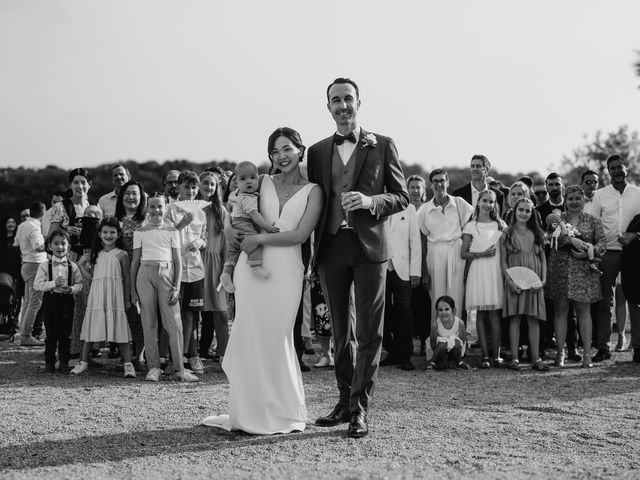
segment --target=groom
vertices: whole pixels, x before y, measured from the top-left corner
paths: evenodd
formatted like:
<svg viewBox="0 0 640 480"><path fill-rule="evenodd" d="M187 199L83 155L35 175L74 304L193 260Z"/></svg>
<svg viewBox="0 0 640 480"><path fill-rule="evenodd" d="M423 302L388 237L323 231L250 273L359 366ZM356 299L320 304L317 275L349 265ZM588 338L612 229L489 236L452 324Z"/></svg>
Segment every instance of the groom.
<svg viewBox="0 0 640 480"><path fill-rule="evenodd" d="M390 138L368 132L358 126L357 115L360 104L358 85L348 78L337 78L327 89L328 109L336 123L338 132L308 148L308 179L320 185L324 191L324 209L315 231L315 250L314 259L318 266L323 290L328 299L335 343L335 370L340 397L337 405L329 415L316 419L317 426L330 426L349 422L348 436L356 438L368 435L367 412L380 357L382 337L385 290L386 262L389 256L387 216L405 209L408 204L408 195L396 148ZM353 281L355 292L355 337L357 344L354 361L350 342L352 326L349 319L349 292Z"/></svg>

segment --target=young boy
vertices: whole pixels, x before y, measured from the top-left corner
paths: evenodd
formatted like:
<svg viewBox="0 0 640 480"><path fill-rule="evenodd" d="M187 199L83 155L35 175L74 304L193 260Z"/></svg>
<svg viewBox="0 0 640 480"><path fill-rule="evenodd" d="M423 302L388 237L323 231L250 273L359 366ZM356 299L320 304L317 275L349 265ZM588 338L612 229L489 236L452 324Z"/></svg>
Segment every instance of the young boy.
<svg viewBox="0 0 640 480"><path fill-rule="evenodd" d="M196 374L203 374L203 365L197 353L195 334L197 327L197 312L202 310L204 306L204 297L203 293L205 272L201 251L206 245L207 232L206 215L202 209L195 212L186 212L174 204L167 207L165 218L169 224L178 230L181 244L182 278L180 289L180 300L184 339L184 353L190 355L189 362L191 370ZM179 200L194 200L199 192L200 182L198 175L194 172L188 170L180 173L178 180ZM175 363L183 359L173 359Z"/></svg>
<svg viewBox="0 0 640 480"><path fill-rule="evenodd" d="M252 162L244 161L238 164L235 171L238 189L229 195L228 206L233 228L249 233L260 233L261 230L271 233L279 232L279 229L268 223L258 210L259 190L259 179L257 167ZM233 272L241 251L239 241L228 245L227 259L224 265L223 272L220 277L221 284L227 292L231 293L236 290L232 280ZM269 274L262 266L262 248L260 247L247 255L247 262L251 269L253 274L260 278L268 278Z"/></svg>
<svg viewBox="0 0 640 480"><path fill-rule="evenodd" d="M60 362L59 367L59 372L65 374L70 372L69 362L70 352L70 337L72 328L74 307L74 294L82 290L83 286L81 273L76 264L67 259L70 242L68 232L61 230L57 230L49 234L49 248L52 253L52 258L39 266L34 282L34 289L44 292L42 307L46 331L45 350L45 373L55 373L56 349L57 349Z"/></svg>

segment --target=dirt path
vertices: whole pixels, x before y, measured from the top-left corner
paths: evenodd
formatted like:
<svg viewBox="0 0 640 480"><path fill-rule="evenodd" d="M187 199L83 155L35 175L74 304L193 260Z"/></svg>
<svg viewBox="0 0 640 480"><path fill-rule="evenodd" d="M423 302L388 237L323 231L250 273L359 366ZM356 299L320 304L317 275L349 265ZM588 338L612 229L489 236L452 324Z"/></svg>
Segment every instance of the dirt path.
<svg viewBox="0 0 640 480"><path fill-rule="evenodd" d="M407 373L391 367L381 368L370 416L371 435L361 440L347 439L344 426L320 430L312 421L332 408L337 396L333 371L319 370L303 373L310 424L304 433L261 437L198 427L199 420L210 413L226 412L227 382L218 365L209 363L201 384L182 384L175 382L145 383L142 379L126 380L113 370L113 360L105 371L94 371L82 378L36 374L41 363L42 349L25 349L3 341L0 345L0 477L5 478L248 478L510 478L640 478L640 365L630 363L631 353L614 354L613 360L588 371L571 364L563 370L553 369L550 374L488 370L434 372L422 370L426 361L414 357L418 369Z"/></svg>

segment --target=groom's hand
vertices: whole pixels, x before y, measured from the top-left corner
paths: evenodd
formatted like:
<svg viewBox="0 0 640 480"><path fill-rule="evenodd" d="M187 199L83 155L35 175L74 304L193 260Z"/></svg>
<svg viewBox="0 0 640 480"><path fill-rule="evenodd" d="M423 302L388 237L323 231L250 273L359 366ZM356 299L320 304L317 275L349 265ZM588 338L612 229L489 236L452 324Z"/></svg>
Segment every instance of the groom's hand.
<svg viewBox="0 0 640 480"><path fill-rule="evenodd" d="M373 205L373 201L371 197L367 196L362 193L358 191L351 191L349 192L345 192L342 196L342 206L345 211L351 211L359 209L365 209L370 210Z"/></svg>

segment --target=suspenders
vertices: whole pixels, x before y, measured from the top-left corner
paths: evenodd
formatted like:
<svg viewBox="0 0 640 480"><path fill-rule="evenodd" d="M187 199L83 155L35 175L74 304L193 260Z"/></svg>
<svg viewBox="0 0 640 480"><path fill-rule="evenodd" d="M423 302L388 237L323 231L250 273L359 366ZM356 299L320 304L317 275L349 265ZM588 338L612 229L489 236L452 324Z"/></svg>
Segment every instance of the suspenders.
<svg viewBox="0 0 640 480"><path fill-rule="evenodd" d="M72 269L71 263L67 260L68 272L68 286L73 286L73 282ZM52 259L49 259L48 264L48 269L49 281L53 281Z"/></svg>

